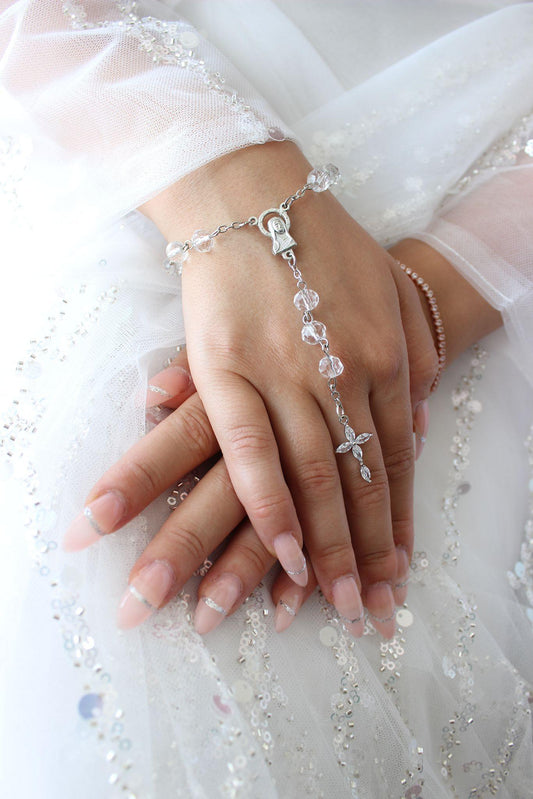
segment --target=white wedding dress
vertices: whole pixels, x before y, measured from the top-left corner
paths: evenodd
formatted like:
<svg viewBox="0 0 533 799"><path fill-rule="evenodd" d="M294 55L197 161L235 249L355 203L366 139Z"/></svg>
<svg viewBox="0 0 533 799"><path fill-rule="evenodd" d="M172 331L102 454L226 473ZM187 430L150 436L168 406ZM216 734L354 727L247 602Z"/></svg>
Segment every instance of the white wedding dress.
<svg viewBox="0 0 533 799"><path fill-rule="evenodd" d="M1 796L19 799L175 799L333 797L412 799L533 798L533 186L533 4L487 0L333 0L228 0L174 2L95 0L0 0L0 185L2 268L3 407L0 459L3 494L1 565ZM58 543L94 481L148 428L143 399L147 381L184 340L179 284L162 270L165 242L135 208L189 171L233 149L285 137L295 138L313 164L333 161L344 175L335 193L352 215L384 245L414 234L440 250L504 316L505 326L450 366L430 404L432 424L416 477L416 540L408 600L397 613L398 635L386 642L368 625L361 641L345 635L336 613L316 591L285 634L275 634L268 578L233 616L202 640L191 626L198 575L182 594L138 629L120 633L115 626L116 609L132 566L170 509L163 496L121 532L74 556L63 553ZM251 196L243 199L243 218L258 211Z"/></svg>

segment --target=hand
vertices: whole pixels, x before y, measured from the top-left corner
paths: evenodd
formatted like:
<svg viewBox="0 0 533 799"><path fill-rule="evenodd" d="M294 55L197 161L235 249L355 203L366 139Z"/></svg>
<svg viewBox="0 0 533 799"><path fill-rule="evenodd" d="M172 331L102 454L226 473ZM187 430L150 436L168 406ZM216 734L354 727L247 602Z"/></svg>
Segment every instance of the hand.
<svg viewBox="0 0 533 799"><path fill-rule="evenodd" d="M412 548L413 408L427 397L437 368L432 338L415 289L391 257L358 226L330 194L308 196L293 208L291 232L299 243L298 259L308 284L322 296L317 318L326 323L332 352L347 366L338 386L353 428L374 434L364 451L373 479L370 485L361 479L357 462L348 455L335 458L334 448L343 439L326 382L318 373L318 353L300 340L301 321L291 302L295 284L285 264L275 262L265 239L249 228L217 239L215 253L191 256L183 271L184 310L191 372L220 445L234 489L266 550L279 560L295 581L305 584L306 572L301 547L304 542L323 593L351 623L353 634L363 634L361 595L377 627L386 635L394 634L394 587L405 580ZM212 230L220 223L271 207L304 183L310 167L293 144L253 147L204 167L145 208L169 239L183 238L200 225ZM243 213L242 196L253 198L253 208ZM177 210L186 208L185 214L177 221Z"/></svg>

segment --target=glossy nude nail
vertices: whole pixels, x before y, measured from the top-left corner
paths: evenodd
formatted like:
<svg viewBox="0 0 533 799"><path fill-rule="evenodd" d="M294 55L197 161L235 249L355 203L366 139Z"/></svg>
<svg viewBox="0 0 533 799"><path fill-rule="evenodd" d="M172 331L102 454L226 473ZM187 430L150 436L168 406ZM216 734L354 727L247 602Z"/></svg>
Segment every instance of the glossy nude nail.
<svg viewBox="0 0 533 799"><path fill-rule="evenodd" d="M362 637L364 630L364 610L360 594L355 579L351 576L346 576L335 581L332 586L333 600L334 605L340 616L342 621L348 632L355 637Z"/></svg>
<svg viewBox="0 0 533 799"><path fill-rule="evenodd" d="M304 592L300 589L296 588L294 590L285 592L279 600L275 611L274 624L276 632L280 633L287 629L292 623L302 604Z"/></svg>
<svg viewBox="0 0 533 799"><path fill-rule="evenodd" d="M124 630L134 628L146 620L156 610L160 607L171 589L175 579L172 567L166 561L158 560L143 567L129 585L123 596L118 610L117 621L118 627Z"/></svg>
<svg viewBox="0 0 533 799"><path fill-rule="evenodd" d="M75 519L65 534L62 543L63 549L67 552L76 552L84 549L97 541L103 536L111 532L123 517L126 509L125 502L121 494L115 491L109 491L91 502Z"/></svg>
<svg viewBox="0 0 533 799"><path fill-rule="evenodd" d="M202 635L210 632L220 625L242 593L243 587L240 578L230 572L221 575L208 587L209 594L203 596L199 599L194 618L195 631Z"/></svg>
<svg viewBox="0 0 533 799"><path fill-rule="evenodd" d="M160 372L150 379L147 389L147 394L146 407L149 408L157 405L188 390L191 386L192 380L189 372L181 367L173 366L166 369Z"/></svg>
<svg viewBox="0 0 533 799"><path fill-rule="evenodd" d="M415 436L415 460L418 460L426 443L429 426L429 408L428 401L424 400L416 406L413 419Z"/></svg>
<svg viewBox="0 0 533 799"><path fill-rule="evenodd" d="M371 622L377 631L384 637L388 639L393 637L395 633L395 623L396 607L391 587L388 583L377 583L367 588L366 593L366 605Z"/></svg>
<svg viewBox="0 0 533 799"><path fill-rule="evenodd" d="M397 573L393 591L394 599L397 606L401 606L405 601L407 597L409 574L409 560L406 550L402 547L396 547L397 563Z"/></svg>
<svg viewBox="0 0 533 799"><path fill-rule="evenodd" d="M308 580L308 572L305 557L299 545L294 536L290 533L281 533L273 540L273 546L277 557L281 565L285 571L298 586L306 587Z"/></svg>

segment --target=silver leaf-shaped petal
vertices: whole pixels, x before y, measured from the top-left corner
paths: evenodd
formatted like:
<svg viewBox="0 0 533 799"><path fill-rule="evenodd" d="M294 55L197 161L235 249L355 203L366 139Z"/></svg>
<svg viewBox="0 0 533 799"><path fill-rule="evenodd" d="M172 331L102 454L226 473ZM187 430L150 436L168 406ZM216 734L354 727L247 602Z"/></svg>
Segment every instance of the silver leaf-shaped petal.
<svg viewBox="0 0 533 799"><path fill-rule="evenodd" d="M336 452L337 453L345 453L351 450L353 445L349 442L345 442L343 443L337 447Z"/></svg>
<svg viewBox="0 0 533 799"><path fill-rule="evenodd" d="M362 450L357 444L353 444L352 447L352 452L354 456L358 461L362 466L363 464L363 454Z"/></svg>
<svg viewBox="0 0 533 799"><path fill-rule="evenodd" d="M373 435L372 433L362 433L356 437L355 442L357 444L363 444L367 442Z"/></svg>
<svg viewBox="0 0 533 799"><path fill-rule="evenodd" d="M348 425L345 425L345 433L347 440L353 443L355 441L356 437L355 431Z"/></svg>
<svg viewBox="0 0 533 799"><path fill-rule="evenodd" d="M370 483L371 481L371 473L369 469L365 465L361 465L360 472L364 480Z"/></svg>

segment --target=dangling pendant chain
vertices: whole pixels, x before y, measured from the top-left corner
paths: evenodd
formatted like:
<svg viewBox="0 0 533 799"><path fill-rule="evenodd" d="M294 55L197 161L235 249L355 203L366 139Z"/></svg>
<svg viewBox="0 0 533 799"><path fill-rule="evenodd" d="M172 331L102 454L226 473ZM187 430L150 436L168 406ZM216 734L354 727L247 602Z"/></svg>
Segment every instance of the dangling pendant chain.
<svg viewBox="0 0 533 799"><path fill-rule="evenodd" d="M291 205L309 190L317 192L324 191L340 179L339 171L332 163L315 169L309 174L306 185L282 202L279 208L269 208L258 217L251 217L247 220L219 226L213 233L202 230L196 231L190 239L184 242L170 242L166 248L167 260L164 267L169 274L181 276L184 261L188 258L191 249L201 252L209 252L213 246L214 240L218 235L247 226L257 227L261 233L271 239L273 254L282 256L290 268L296 281L298 290L293 301L296 308L302 312L302 340L311 345L319 344L323 354L318 367L321 375L327 378L330 394L335 404L338 421L344 428L345 441L336 448L336 453L351 453L358 462L361 476L367 482L371 483L371 473L368 467L364 464L362 446L372 437L372 433L356 434L350 425L337 386L337 377L345 370L340 358L330 354L325 324L315 319L312 312L319 304L319 295L308 287L297 264L294 248L297 244L289 232L291 223L288 214Z"/></svg>

